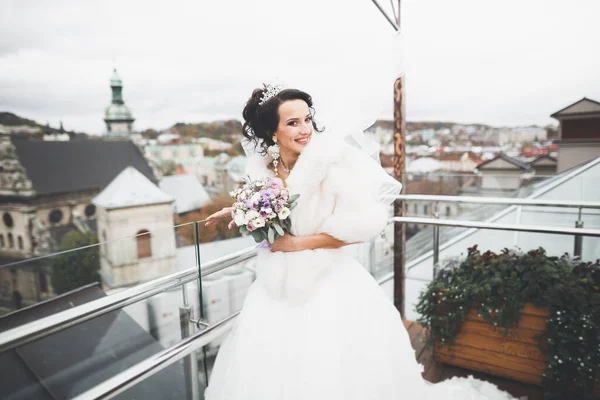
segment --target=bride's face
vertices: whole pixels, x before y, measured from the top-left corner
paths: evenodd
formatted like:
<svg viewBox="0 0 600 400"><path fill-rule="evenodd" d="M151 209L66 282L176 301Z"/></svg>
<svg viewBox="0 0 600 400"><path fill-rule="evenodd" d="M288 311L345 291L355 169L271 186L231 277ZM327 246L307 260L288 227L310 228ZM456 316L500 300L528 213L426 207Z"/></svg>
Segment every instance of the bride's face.
<svg viewBox="0 0 600 400"><path fill-rule="evenodd" d="M278 110L279 116L279 122L277 130L274 134L274 139L280 148L281 153L286 154L300 154L306 145L310 142L313 132L312 117L308 106L306 102L298 99L299 100L290 100L285 102L280 105Z"/></svg>

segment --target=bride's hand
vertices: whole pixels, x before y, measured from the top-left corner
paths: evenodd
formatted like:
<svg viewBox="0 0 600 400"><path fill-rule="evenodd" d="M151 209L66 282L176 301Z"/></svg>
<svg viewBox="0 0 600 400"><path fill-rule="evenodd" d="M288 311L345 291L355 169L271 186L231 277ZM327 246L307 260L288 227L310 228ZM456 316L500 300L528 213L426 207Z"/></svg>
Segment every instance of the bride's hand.
<svg viewBox="0 0 600 400"><path fill-rule="evenodd" d="M286 231L285 235L278 238L270 245L271 251L274 252L280 251L281 252L291 252L303 250L299 247L299 242L297 237L287 232Z"/></svg>
<svg viewBox="0 0 600 400"><path fill-rule="evenodd" d="M217 212L210 215L207 219L205 226L210 226L215 225L221 221L222 220L231 218L231 211L234 209L231 207L226 207L221 210ZM233 220L231 220L228 225L228 228L231 229L235 224Z"/></svg>

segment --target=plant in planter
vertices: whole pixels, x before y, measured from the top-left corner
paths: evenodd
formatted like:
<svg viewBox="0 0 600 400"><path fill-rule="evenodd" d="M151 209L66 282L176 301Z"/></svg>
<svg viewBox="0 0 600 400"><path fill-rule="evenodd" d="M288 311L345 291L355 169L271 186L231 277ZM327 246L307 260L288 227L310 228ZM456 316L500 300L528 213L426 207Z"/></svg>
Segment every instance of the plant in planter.
<svg viewBox="0 0 600 400"><path fill-rule="evenodd" d="M600 372L600 263L586 263L567 257L548 257L542 248L521 254L505 249L499 254L488 251L482 254L475 246L469 249L467 257L458 267L443 269L421 294L416 310L421 316L418 321L429 330L428 345L447 346L451 350L472 309L496 331L505 336L519 325L525 305L531 303L535 308L546 308L549 316L545 329L538 339L540 348L548 362L541 380L547 398L567 398L569 388L577 393L578 398L585 399L592 398L595 384Z"/></svg>

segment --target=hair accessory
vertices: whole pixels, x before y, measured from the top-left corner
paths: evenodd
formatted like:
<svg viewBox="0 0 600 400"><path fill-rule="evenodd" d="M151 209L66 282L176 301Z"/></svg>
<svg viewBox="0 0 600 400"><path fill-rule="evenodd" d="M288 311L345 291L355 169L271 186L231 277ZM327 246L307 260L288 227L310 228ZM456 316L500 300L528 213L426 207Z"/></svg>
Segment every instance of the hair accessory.
<svg viewBox="0 0 600 400"><path fill-rule="evenodd" d="M270 155L273 159L273 162L275 175L278 175L278 171L277 167L279 163L280 152L279 154L280 149L278 145L275 142L275 144L268 147L267 150Z"/></svg>
<svg viewBox="0 0 600 400"><path fill-rule="evenodd" d="M261 106L267 102L270 99L275 96L283 90L283 86L281 85L274 85L266 84L260 101L259 102L259 106Z"/></svg>

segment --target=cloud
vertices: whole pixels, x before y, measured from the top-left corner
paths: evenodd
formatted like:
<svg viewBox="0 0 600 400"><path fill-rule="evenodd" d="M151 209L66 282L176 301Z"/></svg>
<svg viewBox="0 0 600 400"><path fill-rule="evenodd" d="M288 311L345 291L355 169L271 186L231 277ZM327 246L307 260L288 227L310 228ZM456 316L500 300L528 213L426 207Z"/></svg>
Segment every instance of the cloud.
<svg viewBox="0 0 600 400"><path fill-rule="evenodd" d="M301 2L265 0L220 2L180 0L166 2L128 1L78 2L74 0L34 1L4 0L0 8L0 108L55 125L61 117L66 126L92 133L104 131L103 112L111 100L108 79L115 64L124 82L124 98L134 113L137 128L165 128L176 122L239 116L243 105L253 88L282 75L302 83L302 78L318 87L341 74L351 75L354 64L366 63L381 69L391 57L373 45L373 52L363 52L375 39L393 31L369 0L357 2L308 0ZM402 8L408 118L481 122L501 125L547 123L551 113L584 96L600 98L600 88L596 81L600 55L590 49L600 48L600 33L594 17L600 12L600 4L593 0L574 0L567 4L553 0L486 2L475 0L404 0ZM388 104L380 115L391 117L391 86L377 94ZM348 58L346 71L339 71L338 55L355 51L355 59ZM351 110L356 99L341 96Z"/></svg>

